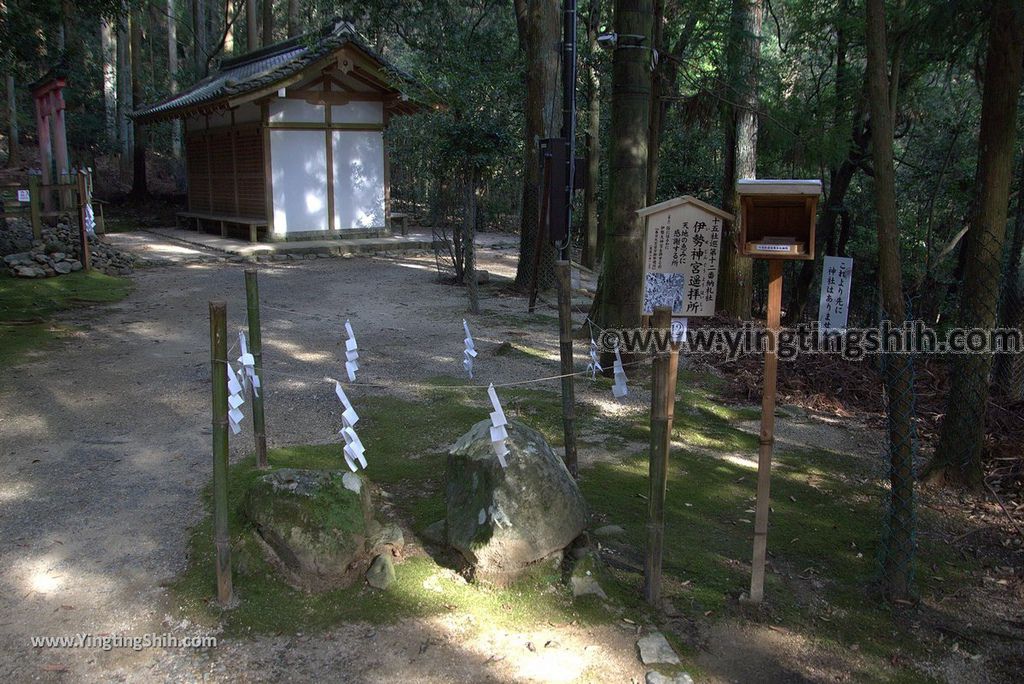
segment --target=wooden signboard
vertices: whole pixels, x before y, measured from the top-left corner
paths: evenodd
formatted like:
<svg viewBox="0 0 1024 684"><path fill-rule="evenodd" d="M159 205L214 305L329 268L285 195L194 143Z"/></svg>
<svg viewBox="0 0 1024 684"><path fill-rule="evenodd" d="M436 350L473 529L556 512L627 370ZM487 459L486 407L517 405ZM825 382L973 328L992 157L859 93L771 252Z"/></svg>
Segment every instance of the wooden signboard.
<svg viewBox="0 0 1024 684"><path fill-rule="evenodd" d="M816 209L822 186L819 180L766 180L744 179L738 181L736 186L741 208L740 254L754 258L810 260L814 258L815 226Z"/></svg>
<svg viewBox="0 0 1024 684"><path fill-rule="evenodd" d="M721 241L722 221L733 219L732 215L690 196L683 196L648 207L636 212L645 219L644 262L644 294L641 315L650 316L656 308L663 306L671 308L674 317L704 317L714 315L716 298Z"/></svg>
<svg viewBox="0 0 1024 684"><path fill-rule="evenodd" d="M751 584L747 600L757 604L763 600L770 493L770 475L774 438L774 426L778 356L777 341L780 328L783 276L783 260L810 260L814 258L816 206L822 188L820 180L766 180L744 179L737 182L736 189L740 199L741 213L740 239L737 245L740 255L768 260L769 280L767 314L767 328L773 342L766 347L758 464Z"/></svg>

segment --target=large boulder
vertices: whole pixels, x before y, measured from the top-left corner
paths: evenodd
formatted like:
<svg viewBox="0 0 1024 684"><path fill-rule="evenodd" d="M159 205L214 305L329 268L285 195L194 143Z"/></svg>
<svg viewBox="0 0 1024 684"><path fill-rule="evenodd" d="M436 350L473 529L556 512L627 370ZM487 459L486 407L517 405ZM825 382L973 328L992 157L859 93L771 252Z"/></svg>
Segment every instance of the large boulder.
<svg viewBox="0 0 1024 684"><path fill-rule="evenodd" d="M307 590L316 591L349 586L360 578L374 555L402 547L401 533L390 533L374 519L368 482L355 473L335 471L307 470L285 468L273 471L257 479L247 494L244 511L272 555L273 562L291 584Z"/></svg>
<svg viewBox="0 0 1024 684"><path fill-rule="evenodd" d="M459 552L473 568L475 577L500 584L513 580L530 565L560 552L582 532L586 523L586 505L578 487L561 460L538 432L516 422L508 424L508 468L501 468L490 441L490 421L480 421L450 448L447 464L446 516L445 525L448 544Z"/></svg>

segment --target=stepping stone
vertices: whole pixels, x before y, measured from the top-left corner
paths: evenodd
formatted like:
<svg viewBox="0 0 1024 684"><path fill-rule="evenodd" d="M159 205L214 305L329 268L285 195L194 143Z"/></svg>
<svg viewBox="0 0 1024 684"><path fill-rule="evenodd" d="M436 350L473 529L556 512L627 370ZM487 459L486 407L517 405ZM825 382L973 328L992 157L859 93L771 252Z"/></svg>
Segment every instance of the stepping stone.
<svg viewBox="0 0 1024 684"><path fill-rule="evenodd" d="M645 684L693 684L693 678L687 673L681 672L671 676L668 676L656 671L648 671L645 677Z"/></svg>
<svg viewBox="0 0 1024 684"><path fill-rule="evenodd" d="M640 652L640 659L644 665L662 664L677 665L681 664L680 659L661 632L653 632L637 640L637 645Z"/></svg>

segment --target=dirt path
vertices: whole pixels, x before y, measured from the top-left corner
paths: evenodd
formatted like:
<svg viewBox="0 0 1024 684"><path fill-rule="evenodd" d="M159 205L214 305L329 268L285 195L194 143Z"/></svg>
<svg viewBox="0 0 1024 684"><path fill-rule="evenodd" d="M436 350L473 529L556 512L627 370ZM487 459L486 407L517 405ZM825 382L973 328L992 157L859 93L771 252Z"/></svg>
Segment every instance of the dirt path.
<svg viewBox="0 0 1024 684"><path fill-rule="evenodd" d="M242 265L227 263L195 263L137 271L133 295L117 305L78 311L65 320L80 332L3 373L0 394L0 663L1 681L197 679L262 681L291 677L303 680L344 669L364 681L402 681L414 670L424 680L516 681L559 677L619 681L644 673L634 655L635 636L614 626L599 629L553 628L556 635L499 633L483 625L470 630L457 616L384 627L347 625L335 634L235 642L208 652L156 649L140 651L30 648L30 637L174 632L181 636L196 633L192 626L167 624L172 607L164 585L184 568L187 529L201 518L200 491L209 479L208 337L207 300L220 297L228 301L230 339L245 316ZM333 441L336 418L331 385L314 380L337 369L342 323L348 316L357 331L365 380L385 383L459 374L464 290L434 283L432 254L398 258L322 259L260 267L271 445ZM520 300L498 300L491 291L473 332L484 352L506 339L502 312L521 311ZM544 363L526 358L485 356L481 364L495 382L539 375ZM514 261L486 248L480 251L485 266L497 277L513 275ZM551 668L552 652L523 651L526 643L550 641L560 643L557 673ZM531 340L530 345L558 355L553 339ZM234 458L250 447L245 439L233 441Z"/></svg>

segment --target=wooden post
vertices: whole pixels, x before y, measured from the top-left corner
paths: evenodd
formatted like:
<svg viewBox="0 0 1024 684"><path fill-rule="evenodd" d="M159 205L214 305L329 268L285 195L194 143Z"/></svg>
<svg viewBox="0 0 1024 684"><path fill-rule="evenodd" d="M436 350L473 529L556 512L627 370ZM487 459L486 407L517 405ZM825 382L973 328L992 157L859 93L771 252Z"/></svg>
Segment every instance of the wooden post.
<svg viewBox="0 0 1024 684"><path fill-rule="evenodd" d="M470 307L470 313L479 314L478 281L475 260L475 233L476 223L475 168L471 167L468 172L465 190L466 215L463 235L464 257L464 276L466 280Z"/></svg>
<svg viewBox="0 0 1024 684"><path fill-rule="evenodd" d="M228 524L227 478L228 474L228 415L226 305L223 301L210 301L209 305L210 321L213 455L213 498L214 538L216 561L217 598L220 605L226 608L232 601L231 551Z"/></svg>
<svg viewBox="0 0 1024 684"><path fill-rule="evenodd" d="M33 174L29 176L30 206L31 225L34 240L42 241L42 236L41 231L42 227L41 218L41 202L39 177Z"/></svg>
<svg viewBox="0 0 1024 684"><path fill-rule="evenodd" d="M563 424L565 448L564 457L565 465L574 479L578 477L577 451L575 433L575 402L573 368L574 369L571 304L571 265L570 261L558 260L555 265L558 287L559 338L561 369L561 392L563 415Z"/></svg>
<svg viewBox="0 0 1024 684"><path fill-rule="evenodd" d="M647 543L645 563L644 599L654 607L660 606L664 532L664 514L667 489L669 455L674 413L678 364L679 344L669 338L669 350L658 350L653 361L649 471L650 486L648 504ZM670 335L672 316L671 308L659 307L654 310L653 323L654 329Z"/></svg>
<svg viewBox="0 0 1024 684"><path fill-rule="evenodd" d="M749 598L750 603L760 603L763 598L769 506L771 460L773 451L778 353L777 345L780 323L783 276L783 261L773 258L769 263L769 283L767 321L769 338L765 356L764 385L763 389L759 455L751 584Z"/></svg>
<svg viewBox="0 0 1024 684"><path fill-rule="evenodd" d="M84 169L79 171L76 177L78 197L78 215L80 246L80 259L84 272L90 271L90 250L86 225L86 181Z"/></svg>
<svg viewBox="0 0 1024 684"><path fill-rule="evenodd" d="M534 313L539 287L539 271L541 260L541 252L547 240L547 230L550 199L550 190L549 175L551 171L551 156L545 156L544 161L542 180L544 187L540 209L540 216L538 226L537 242L533 255L528 307L528 313Z"/></svg>
<svg viewBox="0 0 1024 684"><path fill-rule="evenodd" d="M255 388L251 388L251 395L257 468L268 469L267 446L265 430L264 407L265 386L263 382L262 365L262 349L259 298L257 271L253 269L245 269L245 277L247 304L247 312L249 335L249 350L255 359L254 367L257 375L261 381L261 393L257 396Z"/></svg>

